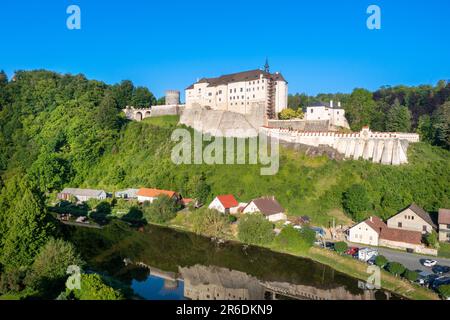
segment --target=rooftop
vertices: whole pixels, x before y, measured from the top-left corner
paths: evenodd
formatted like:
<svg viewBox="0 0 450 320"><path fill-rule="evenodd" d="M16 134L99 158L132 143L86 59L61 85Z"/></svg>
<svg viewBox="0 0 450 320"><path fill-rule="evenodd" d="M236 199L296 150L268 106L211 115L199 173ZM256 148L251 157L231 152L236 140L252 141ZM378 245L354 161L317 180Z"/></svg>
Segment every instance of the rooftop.
<svg viewBox="0 0 450 320"><path fill-rule="evenodd" d="M151 197L157 197L161 195L167 195L168 197L172 197L177 193L174 191L166 190L162 190L153 188L142 188L138 190L137 194L138 196Z"/></svg>
<svg viewBox="0 0 450 320"><path fill-rule="evenodd" d="M272 74L259 69L254 69L256 70L251 70L232 74L222 75L218 77L212 78L203 78L195 83L208 83L208 86L226 85L230 83L236 82L251 81L260 79L261 74L265 78L271 78L276 81L286 81L282 75L282 74L277 72ZM194 85L193 84L185 89L192 89Z"/></svg>
<svg viewBox="0 0 450 320"><path fill-rule="evenodd" d="M228 209L233 207L237 207L239 204L238 202L232 194L228 194L226 195L218 195L217 198L222 204L225 209Z"/></svg>
<svg viewBox="0 0 450 320"><path fill-rule="evenodd" d="M441 224L450 224L450 209L446 209L442 208L440 210L439 208L438 223Z"/></svg>
<svg viewBox="0 0 450 320"><path fill-rule="evenodd" d="M250 202L253 202L262 214L267 216L278 213L284 212L284 209L278 202L274 197L263 197L261 198L254 199Z"/></svg>
<svg viewBox="0 0 450 320"><path fill-rule="evenodd" d="M90 189L74 188L65 188L60 192L63 193L70 194L80 196L92 196L90 197L98 196L102 193L106 191L102 190Z"/></svg>

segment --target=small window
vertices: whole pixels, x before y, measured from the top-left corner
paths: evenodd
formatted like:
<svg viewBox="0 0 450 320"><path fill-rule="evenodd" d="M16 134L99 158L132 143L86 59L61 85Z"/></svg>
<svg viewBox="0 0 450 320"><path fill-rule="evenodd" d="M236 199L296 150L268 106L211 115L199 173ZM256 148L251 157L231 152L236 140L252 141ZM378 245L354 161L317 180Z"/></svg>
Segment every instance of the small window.
<svg viewBox="0 0 450 320"><path fill-rule="evenodd" d="M425 225L423 225L423 231L426 232L427 230L427 226Z"/></svg>
<svg viewBox="0 0 450 320"><path fill-rule="evenodd" d="M398 222L398 228L402 228L402 222Z"/></svg>

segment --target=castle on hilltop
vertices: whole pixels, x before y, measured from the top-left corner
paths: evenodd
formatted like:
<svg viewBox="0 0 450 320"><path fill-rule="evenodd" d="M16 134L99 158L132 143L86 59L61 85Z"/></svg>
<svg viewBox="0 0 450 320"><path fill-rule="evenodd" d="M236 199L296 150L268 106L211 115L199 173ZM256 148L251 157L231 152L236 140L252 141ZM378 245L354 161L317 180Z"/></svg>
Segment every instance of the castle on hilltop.
<svg viewBox="0 0 450 320"><path fill-rule="evenodd" d="M288 83L280 72L270 73L267 61L264 70L257 69L248 71L224 75L214 78L203 78L191 85L185 90L186 100L186 107L201 107L213 110L218 110L227 111L244 114L250 114L255 107L262 106L268 119L275 119L278 113L288 107Z"/></svg>

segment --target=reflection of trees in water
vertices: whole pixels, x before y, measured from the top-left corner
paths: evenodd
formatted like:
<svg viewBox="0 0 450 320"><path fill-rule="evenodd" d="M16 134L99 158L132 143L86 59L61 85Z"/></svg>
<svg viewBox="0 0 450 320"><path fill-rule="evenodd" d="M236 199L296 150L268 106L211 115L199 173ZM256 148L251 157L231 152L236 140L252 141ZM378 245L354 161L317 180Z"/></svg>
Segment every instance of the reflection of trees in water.
<svg viewBox="0 0 450 320"><path fill-rule="evenodd" d="M124 266L123 259L128 258L135 262L141 262L165 271L178 272L178 266L187 267L197 265L212 265L233 270L244 272L263 281L272 281L313 286L323 289L332 289L342 286L353 294L361 294L362 290L358 288L356 280L338 272L329 267L310 260L273 252L267 249L249 246L245 249L241 244L228 243L219 245L206 238L190 233L179 232L171 229L152 226L147 226L144 233L134 231L118 222L113 222L102 230L87 228L71 229L68 236L80 249L88 263L100 269L107 270L112 275L121 273Z"/></svg>

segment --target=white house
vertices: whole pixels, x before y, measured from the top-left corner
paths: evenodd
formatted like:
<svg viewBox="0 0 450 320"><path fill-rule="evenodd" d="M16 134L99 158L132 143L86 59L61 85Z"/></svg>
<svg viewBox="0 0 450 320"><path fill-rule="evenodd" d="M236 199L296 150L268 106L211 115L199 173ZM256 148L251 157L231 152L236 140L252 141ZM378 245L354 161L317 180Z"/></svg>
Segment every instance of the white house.
<svg viewBox="0 0 450 320"><path fill-rule="evenodd" d="M159 197L159 196L164 195L168 196L169 198L178 199L180 199L179 198L178 194L174 191L167 190L163 190L151 188L142 188L137 191L136 195L139 202L143 202L147 201L152 202Z"/></svg>
<svg viewBox="0 0 450 320"><path fill-rule="evenodd" d="M272 110L274 114L280 112L288 106L288 87L287 82L281 74L277 72L273 74L269 72L268 65L266 65L266 70L260 70L258 69L220 76L215 78L203 78L185 89L186 107L199 106L204 107L208 107L214 110L223 110L245 114L251 112L253 106L258 105L262 105L266 106L267 110Z"/></svg>
<svg viewBox="0 0 450 320"><path fill-rule="evenodd" d="M90 189L72 188L65 188L57 195L58 199L65 200L69 200L72 198L70 197L75 197L79 202L83 202L87 201L91 199L95 199L102 200L107 198L107 193L103 190Z"/></svg>
<svg viewBox="0 0 450 320"><path fill-rule="evenodd" d="M215 197L208 207L209 209L213 209L218 211L222 213L237 213L239 207L239 203L238 202L233 195L229 194L225 195L219 195Z"/></svg>
<svg viewBox="0 0 450 320"><path fill-rule="evenodd" d="M371 217L364 221L357 224L351 228L349 230L348 240L351 242L364 244L369 245L378 246L379 240L379 235L382 228L386 228L386 224L379 218L375 216L371 216Z"/></svg>
<svg viewBox="0 0 450 320"><path fill-rule="evenodd" d="M345 110L341 108L340 102L338 102L337 107L333 104L333 99L328 103L324 103L322 102L313 104L307 107L306 110L305 119L309 121L318 120L328 120L331 125L346 128L350 128L347 120L345 116Z"/></svg>
<svg viewBox="0 0 450 320"><path fill-rule="evenodd" d="M245 214L250 214L259 212L265 216L268 220L274 222L284 220L288 220L284 209L278 202L274 197L261 197L263 198L254 199L250 201L247 205L241 212Z"/></svg>

